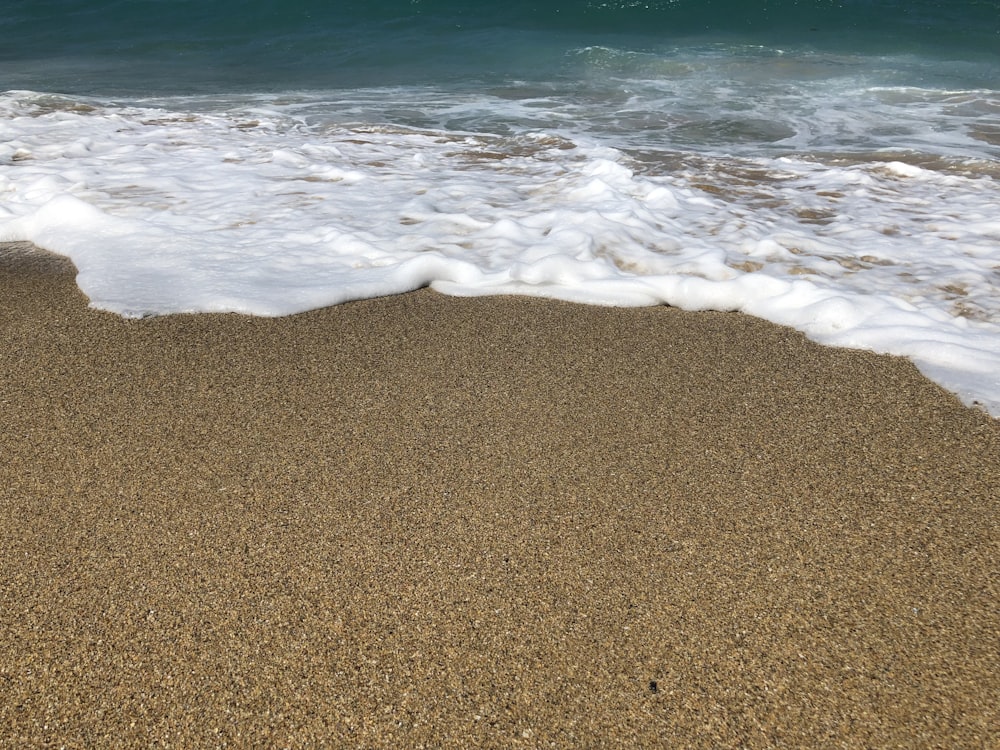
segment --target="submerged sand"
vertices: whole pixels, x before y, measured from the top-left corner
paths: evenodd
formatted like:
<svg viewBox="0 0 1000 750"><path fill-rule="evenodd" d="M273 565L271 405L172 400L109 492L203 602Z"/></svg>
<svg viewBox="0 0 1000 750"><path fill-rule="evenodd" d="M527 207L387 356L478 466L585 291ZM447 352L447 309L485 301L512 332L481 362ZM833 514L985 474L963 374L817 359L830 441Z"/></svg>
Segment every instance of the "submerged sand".
<svg viewBox="0 0 1000 750"><path fill-rule="evenodd" d="M276 319L205 315L126 320L87 308L68 264L22 245L0 253L0 747L66 746L731 747L989 747L1000 726L1000 587L997 518L1000 502L1000 423L963 406L903 360L817 346L796 332L737 314L599 308L520 298L458 299L423 291Z"/></svg>

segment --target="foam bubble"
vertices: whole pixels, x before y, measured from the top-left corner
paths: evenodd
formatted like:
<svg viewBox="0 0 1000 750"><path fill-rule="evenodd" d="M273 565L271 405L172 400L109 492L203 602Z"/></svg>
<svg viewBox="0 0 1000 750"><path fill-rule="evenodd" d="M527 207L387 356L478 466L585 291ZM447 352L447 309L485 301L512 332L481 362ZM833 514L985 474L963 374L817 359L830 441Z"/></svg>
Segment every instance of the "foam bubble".
<svg viewBox="0 0 1000 750"><path fill-rule="evenodd" d="M80 271L78 282L94 306L128 316L205 311L284 315L358 298L397 293L428 285L450 294L528 294L605 305L669 304L692 310L738 310L802 330L817 341L909 356L933 379L1000 416L1000 252L995 207L1000 204L1000 186L993 175L947 153L915 158L893 151L890 158L847 158L840 152L737 156L698 151L635 151L609 131L603 139L566 123L558 111L549 120L551 128L488 133L454 128L339 122L343 114L326 98L259 97L197 106L189 102L120 105L64 100L21 92L0 96L0 239L29 241L72 258ZM442 95L428 107L505 116L508 100L468 94Z"/></svg>

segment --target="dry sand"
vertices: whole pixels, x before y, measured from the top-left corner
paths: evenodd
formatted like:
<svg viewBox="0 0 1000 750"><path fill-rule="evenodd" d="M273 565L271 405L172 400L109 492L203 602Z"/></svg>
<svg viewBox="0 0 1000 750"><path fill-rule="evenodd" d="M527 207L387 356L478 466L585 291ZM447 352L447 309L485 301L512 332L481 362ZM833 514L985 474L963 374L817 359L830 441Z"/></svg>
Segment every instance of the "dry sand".
<svg viewBox="0 0 1000 750"><path fill-rule="evenodd" d="M593 308L526 298L456 299L425 291L278 319L199 315L129 321L88 309L67 265L8 245L0 259L0 746L715 747L990 747L1000 726L1000 590L997 515L1000 499L1000 423L961 405L902 360L816 346L797 333L737 314Z"/></svg>

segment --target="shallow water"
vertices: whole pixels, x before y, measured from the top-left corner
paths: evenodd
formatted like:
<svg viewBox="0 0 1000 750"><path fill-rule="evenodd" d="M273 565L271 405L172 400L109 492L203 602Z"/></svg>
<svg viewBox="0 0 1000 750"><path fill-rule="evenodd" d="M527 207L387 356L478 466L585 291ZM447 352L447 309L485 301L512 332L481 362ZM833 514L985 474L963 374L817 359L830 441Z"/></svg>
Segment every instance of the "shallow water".
<svg viewBox="0 0 1000 750"><path fill-rule="evenodd" d="M96 306L130 316L224 310L272 316L429 285L451 294L518 293L613 305L671 304L690 309L739 310L798 328L819 341L910 356L930 378L1000 414L1000 56L1000 8L996 2L691 3L680 0L642 9L631 3L516 3L485 15L464 3L288 4L198 4L182 2L16 3L0 15L0 25L17 40L0 55L0 170L0 239L27 240L71 257L81 271L77 282Z"/></svg>

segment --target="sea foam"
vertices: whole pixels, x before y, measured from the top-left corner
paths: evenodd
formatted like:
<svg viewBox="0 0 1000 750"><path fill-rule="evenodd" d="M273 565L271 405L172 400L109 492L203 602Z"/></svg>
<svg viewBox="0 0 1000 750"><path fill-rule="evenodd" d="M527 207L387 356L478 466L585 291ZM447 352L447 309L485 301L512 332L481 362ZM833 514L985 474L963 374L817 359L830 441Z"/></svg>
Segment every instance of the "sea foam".
<svg viewBox="0 0 1000 750"><path fill-rule="evenodd" d="M249 97L195 108L120 104L11 92L0 100L0 240L26 240L71 258L79 269L78 284L95 307L128 316L225 311L273 317L426 286L454 295L523 294L620 307L667 304L687 309L740 311L799 329L818 342L908 356L930 377L963 398L1000 416L1000 224L995 217L1000 189L988 162L914 159L896 151L881 160L812 153L760 156L665 151L652 155L614 146L553 117L548 128L531 127L498 133L314 117L318 102L309 98ZM485 96L446 101L454 116L506 106Z"/></svg>

